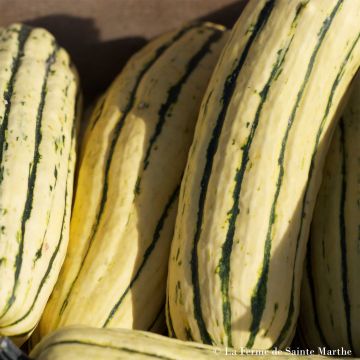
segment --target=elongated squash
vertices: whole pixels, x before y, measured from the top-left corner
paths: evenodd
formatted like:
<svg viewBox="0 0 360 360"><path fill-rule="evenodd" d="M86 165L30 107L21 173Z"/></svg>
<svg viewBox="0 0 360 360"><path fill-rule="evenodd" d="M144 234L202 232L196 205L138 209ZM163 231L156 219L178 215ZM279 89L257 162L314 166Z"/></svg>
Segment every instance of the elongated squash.
<svg viewBox="0 0 360 360"><path fill-rule="evenodd" d="M291 341L299 311L300 286L309 225L316 195L320 184L323 161L337 118L337 111L349 84L360 64L360 2L348 0L262 0L249 2L234 28L218 62L203 101L179 197L179 207L170 257L168 285L168 328L173 337L237 347L259 348L284 347Z"/></svg>
<svg viewBox="0 0 360 360"><path fill-rule="evenodd" d="M38 322L55 283L65 255L69 234L69 225L72 197L75 158L76 110L76 99L78 91L77 75L65 50L59 47L52 35L43 29L33 28L18 24L0 29L0 214L0 335L21 336L31 331Z"/></svg>
<svg viewBox="0 0 360 360"><path fill-rule="evenodd" d="M71 324L83 324L99 327L121 327L143 329L149 328L164 305L169 248L173 233L179 188L202 97L224 41L224 28L210 23L190 25L177 31L166 34L151 42L133 57L96 106L86 136L71 224L69 250L58 282L39 325L40 336L56 328Z"/></svg>
<svg viewBox="0 0 360 360"><path fill-rule="evenodd" d="M269 359L288 360L295 358L288 353L277 351L254 351L246 356L246 349L237 350L181 341L143 331L124 329L103 329L84 327L75 327L71 326L56 331L44 338L33 350L30 355L32 360L105 360L135 359L192 360L225 360L229 358L242 359L246 360L255 358L261 360ZM28 359L4 340L0 341L0 360L23 360ZM327 359L326 357L318 356L301 356L305 360Z"/></svg>
<svg viewBox="0 0 360 360"><path fill-rule="evenodd" d="M359 240L360 222L360 76L357 76L354 90L343 114L336 130L327 156L322 183L314 212L311 228L306 267L301 294L300 327L302 337L309 348L316 349L321 346L326 346L333 349L343 347L352 351L352 355L360 356L360 244Z"/></svg>

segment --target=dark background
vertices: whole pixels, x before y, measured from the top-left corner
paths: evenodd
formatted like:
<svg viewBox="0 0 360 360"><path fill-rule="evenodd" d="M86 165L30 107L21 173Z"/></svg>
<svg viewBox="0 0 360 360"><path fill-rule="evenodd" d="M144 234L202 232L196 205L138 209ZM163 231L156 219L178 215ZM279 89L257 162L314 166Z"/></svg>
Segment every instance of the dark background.
<svg viewBox="0 0 360 360"><path fill-rule="evenodd" d="M0 26L6 26L14 22L24 22L31 25L44 27L53 33L60 44L68 50L79 71L85 98L88 102L105 89L123 66L132 53L138 50L151 38L181 25L185 22L195 20L207 20L220 23L230 27L234 24L247 0L97 0L0 0Z"/></svg>

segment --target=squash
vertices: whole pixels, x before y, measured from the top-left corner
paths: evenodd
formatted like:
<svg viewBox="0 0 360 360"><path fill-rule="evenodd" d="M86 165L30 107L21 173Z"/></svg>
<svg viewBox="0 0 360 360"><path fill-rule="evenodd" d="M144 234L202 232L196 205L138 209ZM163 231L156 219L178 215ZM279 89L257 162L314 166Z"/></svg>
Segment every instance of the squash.
<svg viewBox="0 0 360 360"><path fill-rule="evenodd" d="M178 199L178 192L202 97L225 39L224 27L209 23L189 25L155 39L133 56L125 67L96 105L86 132L72 217L68 253L58 281L39 324L39 337L57 328L73 324L82 324L97 327L122 327L148 330L165 304L167 268L170 244L172 238Z"/></svg>
<svg viewBox="0 0 360 360"><path fill-rule="evenodd" d="M64 259L69 235L69 226L72 198L75 159L77 103L79 88L77 74L66 51L58 46L53 36L43 29L30 27L19 24L0 29L0 130L0 313L0 335L19 337L19 342L29 334L38 322L55 283Z"/></svg>
<svg viewBox="0 0 360 360"><path fill-rule="evenodd" d="M173 337L238 348L283 348L289 344L293 336L299 311L300 287L310 221L321 178L321 172L325 156L338 116L338 112L350 83L360 64L360 2L343 0L290 1L284 0L261 0L248 3L235 26L217 64L204 97L179 196L179 206L169 264L167 315L169 332Z"/></svg>
<svg viewBox="0 0 360 360"><path fill-rule="evenodd" d="M33 360L104 360L137 359L135 360L150 359L177 360L224 360L231 358L248 360L255 358L259 360L290 360L294 358L291 354L289 349L287 353L276 350L272 351L248 351L244 349L237 350L228 348L216 347L182 341L147 332L125 329L104 329L72 326L55 331L44 338L33 350L30 355ZM19 357L18 351L4 340L3 354L17 354L12 357L2 357L0 340L0 359L24 360L28 357ZM322 356L301 356L305 360L316 360L327 359Z"/></svg>
<svg viewBox="0 0 360 360"><path fill-rule="evenodd" d="M342 347L352 350L352 355L360 356L360 281L359 277L360 269L359 253L360 185L360 76L357 76L353 92L334 134L326 160L323 179L316 204L311 227L306 266L301 293L300 328L302 337L309 348L316 349L323 346L333 349Z"/></svg>

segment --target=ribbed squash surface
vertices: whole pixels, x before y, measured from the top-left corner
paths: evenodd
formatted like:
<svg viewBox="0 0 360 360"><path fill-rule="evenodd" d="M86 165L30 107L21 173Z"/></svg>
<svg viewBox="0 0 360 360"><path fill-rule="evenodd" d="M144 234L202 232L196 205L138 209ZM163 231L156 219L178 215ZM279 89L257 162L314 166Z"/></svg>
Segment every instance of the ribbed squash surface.
<svg viewBox="0 0 360 360"><path fill-rule="evenodd" d="M69 226L72 198L75 157L76 113L76 101L78 90L77 76L67 53L58 46L53 36L43 29L32 28L22 25L16 24L0 30L0 335L15 336L25 335L33 329L38 322L55 283L65 255L69 234Z"/></svg>
<svg viewBox="0 0 360 360"><path fill-rule="evenodd" d="M58 283L47 306L39 327L41 336L56 328L71 324L84 324L100 327L119 327L143 329L150 329L164 306L168 258L176 214L179 188L202 97L224 41L224 28L210 23L190 25L177 31L166 34L152 41L132 58L96 106L86 133L72 218L69 249Z"/></svg>
<svg viewBox="0 0 360 360"><path fill-rule="evenodd" d="M308 232L316 196L320 183L324 158L336 123L338 107L360 63L360 2L349 0L262 0L249 2L234 28L216 67L203 101L179 197L179 207L170 257L168 285L168 327L171 335L179 338L238 347L260 348L283 347L291 342L299 310L300 286Z"/></svg>
<svg viewBox="0 0 360 360"><path fill-rule="evenodd" d="M316 349L321 346L325 346L331 349L337 349L343 347L352 351L353 356L360 356L360 275L360 244L359 240L360 222L360 79L358 75L351 96L334 134L326 160L322 182L317 201L311 226L310 237L301 294L300 329L304 340L308 347Z"/></svg>
<svg viewBox="0 0 360 360"><path fill-rule="evenodd" d="M143 360L151 359L174 360L225 360L229 358L234 359L245 360L254 359L253 355L244 355L246 349L236 351L228 348L214 347L190 342L186 342L146 332L126 329L100 329L84 327L68 327L57 331L49 335L41 341L31 353L32 358L36 360L98 360L102 359L115 360L126 360L130 359ZM258 352L255 358L259 360L290 360L294 358L288 354L277 352L277 356L269 351L265 354ZM308 360L317 360L326 359L326 357L318 356L305 356L301 359Z"/></svg>

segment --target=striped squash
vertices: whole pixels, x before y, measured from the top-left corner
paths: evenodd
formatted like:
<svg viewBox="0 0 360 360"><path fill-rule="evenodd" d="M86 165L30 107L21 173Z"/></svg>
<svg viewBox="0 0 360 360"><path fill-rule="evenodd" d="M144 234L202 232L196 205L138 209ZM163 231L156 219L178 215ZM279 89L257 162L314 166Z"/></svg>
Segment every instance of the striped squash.
<svg viewBox="0 0 360 360"><path fill-rule="evenodd" d="M235 350L227 348L216 347L190 342L186 342L146 332L126 329L105 329L82 327L67 327L54 332L43 339L33 350L30 355L33 360L105 360L151 359L174 360L225 360L231 358L248 360L253 358L256 353L256 360L290 360L295 358L288 353L278 351L274 352L253 351L253 355L245 356L246 350ZM3 346L3 353L0 340L0 359L23 360L29 359L23 355L21 356L18 351L10 346ZM301 356L305 360L316 360L327 359L322 356ZM13 354L13 357L5 357L9 354Z"/></svg>
<svg viewBox="0 0 360 360"><path fill-rule="evenodd" d="M58 276L65 254L68 240L75 158L75 132L76 99L78 91L77 75L66 52L56 44L55 39L45 29L33 28L18 24L0 29L0 214L0 335L21 337L32 330L38 322Z"/></svg>
<svg viewBox="0 0 360 360"><path fill-rule="evenodd" d="M180 30L163 35L151 42L132 58L96 106L86 134L72 218L68 253L57 284L43 315L39 327L40 337L55 328L73 324L83 324L99 327L120 327L142 329L149 329L164 306L168 257L174 226L179 188L201 100L224 40L224 28L210 23L188 25Z"/></svg>
<svg viewBox="0 0 360 360"><path fill-rule="evenodd" d="M305 274L303 281L301 295L300 324L301 335L308 347L317 349L318 345L334 349L342 347L352 350L353 355L360 356L360 255L360 131L360 76L357 76L353 93L336 129L325 164L323 180L315 208L311 226Z"/></svg>
<svg viewBox="0 0 360 360"><path fill-rule="evenodd" d="M336 121L336 111L360 63L360 1L344 0L255 0L249 2L234 28L217 64L204 97L179 196L179 206L169 264L167 317L169 332L177 338L238 347L261 348L284 347L291 341L298 315L300 286L310 219L321 178L323 161Z"/></svg>

